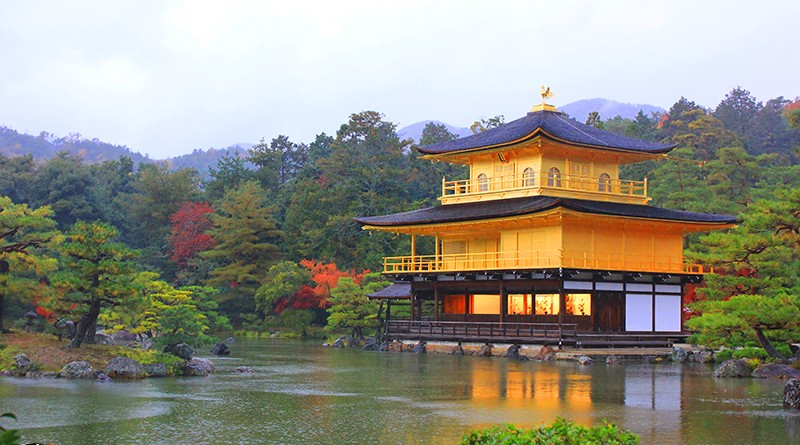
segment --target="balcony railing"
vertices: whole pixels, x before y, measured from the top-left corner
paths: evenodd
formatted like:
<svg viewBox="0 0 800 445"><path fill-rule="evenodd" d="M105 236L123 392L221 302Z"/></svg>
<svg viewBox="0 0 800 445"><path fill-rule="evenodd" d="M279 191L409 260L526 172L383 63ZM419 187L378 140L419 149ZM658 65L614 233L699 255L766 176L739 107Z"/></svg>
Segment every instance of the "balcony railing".
<svg viewBox="0 0 800 445"><path fill-rule="evenodd" d="M449 181L443 180L443 190L442 197L446 198L461 195L474 195L532 189L569 190L601 195L647 198L647 181L636 181L563 174L554 175L549 173L537 172L486 178Z"/></svg>
<svg viewBox="0 0 800 445"><path fill-rule="evenodd" d="M627 271L698 274L713 273L713 268L699 265L685 265L682 258L649 255L615 254L596 254L589 252L554 249L552 250L542 250L436 255L396 256L384 258L384 273L391 274L437 272L456 272L494 270L544 269L561 267L566 268L619 271Z"/></svg>

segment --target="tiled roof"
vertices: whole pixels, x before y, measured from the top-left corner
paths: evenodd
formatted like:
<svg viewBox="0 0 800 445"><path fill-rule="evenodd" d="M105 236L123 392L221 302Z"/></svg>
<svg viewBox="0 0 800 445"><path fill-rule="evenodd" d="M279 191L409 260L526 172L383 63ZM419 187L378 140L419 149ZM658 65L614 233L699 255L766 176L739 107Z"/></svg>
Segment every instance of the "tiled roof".
<svg viewBox="0 0 800 445"><path fill-rule="evenodd" d="M521 118L477 134L449 141L416 148L420 153L435 155L489 147L500 146L532 138L539 135L580 145L600 148L622 150L655 154L665 153L673 149L676 145L655 143L619 135L601 130L581 123L558 112L545 110L532 112Z"/></svg>
<svg viewBox="0 0 800 445"><path fill-rule="evenodd" d="M412 211L387 215L355 218L357 222L366 225L385 227L458 222L535 214L558 207L562 207L583 213L672 221L726 224L732 224L738 221L737 217L728 215L709 214L667 209L645 205L606 202L542 196L495 200L435 206Z"/></svg>
<svg viewBox="0 0 800 445"><path fill-rule="evenodd" d="M411 283L394 283L381 290L367 295L370 299L399 299L411 297Z"/></svg>

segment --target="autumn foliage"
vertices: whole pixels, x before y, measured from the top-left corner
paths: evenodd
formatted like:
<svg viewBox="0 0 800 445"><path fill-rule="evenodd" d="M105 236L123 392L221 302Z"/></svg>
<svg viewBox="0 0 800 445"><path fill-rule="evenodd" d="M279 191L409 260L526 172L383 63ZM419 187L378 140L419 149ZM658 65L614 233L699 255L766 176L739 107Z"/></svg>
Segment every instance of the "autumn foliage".
<svg viewBox="0 0 800 445"><path fill-rule="evenodd" d="M314 260L305 259L300 261L301 265L309 270L312 280L315 284L313 291L317 298L317 307L322 308L326 308L330 305L328 301L331 294L331 289L335 288L340 278L345 277L353 278L356 283L360 285L364 275L370 273L370 270L365 270L360 273L356 273L353 271L340 271L335 263L325 263Z"/></svg>
<svg viewBox="0 0 800 445"><path fill-rule="evenodd" d="M185 267L188 260L198 253L215 247L216 241L205 232L213 226L208 216L215 211L208 203L200 202L186 202L169 218L172 226L169 241L171 248L171 259L181 267Z"/></svg>

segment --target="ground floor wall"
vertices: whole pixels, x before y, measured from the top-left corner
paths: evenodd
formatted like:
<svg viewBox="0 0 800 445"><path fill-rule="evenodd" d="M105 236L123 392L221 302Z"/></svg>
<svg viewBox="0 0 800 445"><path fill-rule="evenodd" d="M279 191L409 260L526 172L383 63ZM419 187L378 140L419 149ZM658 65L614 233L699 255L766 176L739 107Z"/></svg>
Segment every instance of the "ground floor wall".
<svg viewBox="0 0 800 445"><path fill-rule="evenodd" d="M631 273L578 272L570 276L552 277L545 276L527 279L505 279L500 275L460 280L412 281L411 318L417 320L487 323L536 323L575 324L580 331L607 333L640 332L673 333L682 331L684 278Z"/></svg>

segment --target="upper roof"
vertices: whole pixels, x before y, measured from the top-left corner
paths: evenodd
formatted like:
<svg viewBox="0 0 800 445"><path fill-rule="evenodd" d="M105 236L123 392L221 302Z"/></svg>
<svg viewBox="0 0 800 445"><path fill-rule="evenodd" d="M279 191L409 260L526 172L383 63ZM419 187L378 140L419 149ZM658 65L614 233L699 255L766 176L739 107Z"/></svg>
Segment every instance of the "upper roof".
<svg viewBox="0 0 800 445"><path fill-rule="evenodd" d="M659 154L668 152L674 148L674 144L661 144L623 136L601 130L591 126L583 124L556 111L544 110L530 112L524 117L477 134L449 141L416 148L422 153L432 155L451 153L514 144L541 135L552 139L589 147L629 151L642 153Z"/></svg>
<svg viewBox="0 0 800 445"><path fill-rule="evenodd" d="M355 218L357 222L366 225L382 227L402 226L469 221L534 214L560 207L583 213L672 221L702 223L733 224L738 221L737 216L700 213L667 209L644 205L541 196L473 202L436 206L412 211L387 215Z"/></svg>

